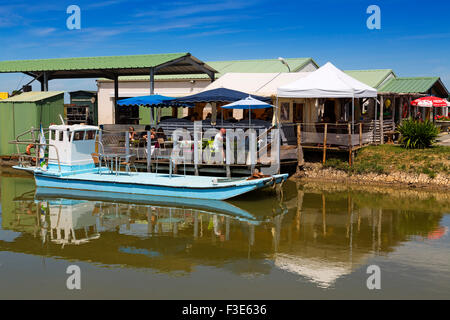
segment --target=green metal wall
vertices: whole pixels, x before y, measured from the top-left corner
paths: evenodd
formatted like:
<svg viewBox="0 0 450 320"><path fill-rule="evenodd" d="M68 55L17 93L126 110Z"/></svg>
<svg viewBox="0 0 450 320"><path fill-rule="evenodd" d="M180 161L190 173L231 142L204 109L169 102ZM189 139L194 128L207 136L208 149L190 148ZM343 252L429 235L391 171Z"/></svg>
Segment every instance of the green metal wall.
<svg viewBox="0 0 450 320"><path fill-rule="evenodd" d="M64 115L64 95L60 95L36 102L4 102L0 103L0 156L9 156L18 152L17 151L16 146L8 143L15 139L20 134L28 130L32 127L39 128L40 124L46 129L51 123L60 123L59 114ZM20 146L20 152L24 152L27 146Z"/></svg>

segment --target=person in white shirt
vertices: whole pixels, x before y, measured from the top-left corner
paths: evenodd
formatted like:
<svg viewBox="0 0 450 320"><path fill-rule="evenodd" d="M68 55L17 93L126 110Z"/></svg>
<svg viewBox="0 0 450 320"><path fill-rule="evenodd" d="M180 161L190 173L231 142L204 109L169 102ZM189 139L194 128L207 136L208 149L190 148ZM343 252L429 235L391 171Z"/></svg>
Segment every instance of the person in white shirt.
<svg viewBox="0 0 450 320"><path fill-rule="evenodd" d="M213 148L216 155L215 157L217 160L217 153L221 153L222 157L222 159L221 157L222 163L225 156L223 144L226 132L226 130L225 128L221 128L220 130L215 136L213 144Z"/></svg>

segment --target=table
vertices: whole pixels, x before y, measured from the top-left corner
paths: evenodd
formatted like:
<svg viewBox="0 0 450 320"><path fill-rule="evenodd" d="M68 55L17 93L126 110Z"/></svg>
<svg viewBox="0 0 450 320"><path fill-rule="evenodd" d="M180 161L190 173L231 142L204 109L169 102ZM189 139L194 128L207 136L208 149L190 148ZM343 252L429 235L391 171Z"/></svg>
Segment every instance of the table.
<svg viewBox="0 0 450 320"><path fill-rule="evenodd" d="M122 159L129 160L127 159L133 155L130 154L116 153L113 153L109 154L104 154L100 155L107 161L110 161L110 173L112 173L114 172L113 168L115 163L115 170L117 176L119 172L118 168L120 168L120 160Z"/></svg>

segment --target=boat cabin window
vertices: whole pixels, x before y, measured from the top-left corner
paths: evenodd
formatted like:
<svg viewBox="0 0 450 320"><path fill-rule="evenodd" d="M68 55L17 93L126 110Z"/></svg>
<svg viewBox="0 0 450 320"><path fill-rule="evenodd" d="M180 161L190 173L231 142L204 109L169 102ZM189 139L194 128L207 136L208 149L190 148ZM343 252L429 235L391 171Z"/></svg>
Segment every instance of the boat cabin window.
<svg viewBox="0 0 450 320"><path fill-rule="evenodd" d="M84 139L84 133L86 132L82 131L74 131L72 136L72 138L73 136L72 141L79 141Z"/></svg>
<svg viewBox="0 0 450 320"><path fill-rule="evenodd" d="M86 131L85 138L85 140L93 140L95 139L95 135L96 131L94 130L88 130L90 131Z"/></svg>
<svg viewBox="0 0 450 320"><path fill-rule="evenodd" d="M61 141L65 140L63 139L64 137L64 131L58 131L59 133L59 139L57 140Z"/></svg>
<svg viewBox="0 0 450 320"><path fill-rule="evenodd" d="M50 130L50 140L55 141L56 137L56 131L54 130Z"/></svg>

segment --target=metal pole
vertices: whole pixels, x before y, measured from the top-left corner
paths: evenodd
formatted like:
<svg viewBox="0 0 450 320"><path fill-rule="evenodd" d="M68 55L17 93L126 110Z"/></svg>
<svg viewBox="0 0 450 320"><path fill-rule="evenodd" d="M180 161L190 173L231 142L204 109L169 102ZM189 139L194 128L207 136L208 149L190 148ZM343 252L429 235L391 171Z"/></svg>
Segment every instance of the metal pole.
<svg viewBox="0 0 450 320"><path fill-rule="evenodd" d="M44 90L42 91L48 91L49 87L48 89L48 76L47 72L44 72L43 75L44 76L43 83Z"/></svg>
<svg viewBox="0 0 450 320"><path fill-rule="evenodd" d="M147 172L151 172L151 132L149 131L147 131L147 165Z"/></svg>
<svg viewBox="0 0 450 320"><path fill-rule="evenodd" d="M114 104L115 108L114 110L116 116L117 110L118 105L117 105L119 94L118 81L118 77L116 74L114 77ZM115 115L115 122L116 124L118 119L117 119Z"/></svg>
<svg viewBox="0 0 450 320"><path fill-rule="evenodd" d="M153 95L154 93L154 68L150 68L150 95Z"/></svg>
<svg viewBox="0 0 450 320"><path fill-rule="evenodd" d="M352 98L352 135L354 132L354 124L355 122L354 119L355 121L354 116L354 95Z"/></svg>

